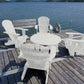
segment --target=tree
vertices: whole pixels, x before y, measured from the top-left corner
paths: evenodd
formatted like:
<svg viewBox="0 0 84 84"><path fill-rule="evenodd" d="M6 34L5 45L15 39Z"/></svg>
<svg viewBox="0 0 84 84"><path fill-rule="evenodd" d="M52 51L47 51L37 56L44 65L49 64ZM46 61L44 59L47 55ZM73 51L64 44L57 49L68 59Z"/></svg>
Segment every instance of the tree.
<svg viewBox="0 0 84 84"><path fill-rule="evenodd" d="M5 2L5 0L0 0L0 2Z"/></svg>
<svg viewBox="0 0 84 84"><path fill-rule="evenodd" d="M16 0L16 2L25 2L27 0Z"/></svg>
<svg viewBox="0 0 84 84"><path fill-rule="evenodd" d="M54 0L47 0L47 2L54 2Z"/></svg>

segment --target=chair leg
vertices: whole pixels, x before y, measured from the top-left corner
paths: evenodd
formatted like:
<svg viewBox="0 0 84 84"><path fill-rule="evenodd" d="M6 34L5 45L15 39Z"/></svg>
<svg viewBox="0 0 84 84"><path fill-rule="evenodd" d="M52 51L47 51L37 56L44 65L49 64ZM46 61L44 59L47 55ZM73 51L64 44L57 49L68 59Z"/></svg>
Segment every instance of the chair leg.
<svg viewBox="0 0 84 84"><path fill-rule="evenodd" d="M24 67L23 74L22 72L21 80L25 79L24 78L28 67L27 66L27 62Z"/></svg>
<svg viewBox="0 0 84 84"><path fill-rule="evenodd" d="M46 79L45 84L47 84L48 80L49 70L48 68L46 75Z"/></svg>

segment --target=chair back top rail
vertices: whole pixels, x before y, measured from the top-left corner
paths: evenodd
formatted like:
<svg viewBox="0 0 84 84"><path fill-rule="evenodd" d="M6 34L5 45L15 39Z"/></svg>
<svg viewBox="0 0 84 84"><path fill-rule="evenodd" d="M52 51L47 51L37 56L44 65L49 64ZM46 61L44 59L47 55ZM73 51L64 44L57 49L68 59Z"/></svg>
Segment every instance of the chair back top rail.
<svg viewBox="0 0 84 84"><path fill-rule="evenodd" d="M40 17L39 16L38 20L39 32L41 33L45 33L49 31L49 27L48 29L49 25L49 18L44 16Z"/></svg>
<svg viewBox="0 0 84 84"><path fill-rule="evenodd" d="M15 27L27 28L34 27L36 24L36 19L23 19L19 20L13 20L13 23Z"/></svg>

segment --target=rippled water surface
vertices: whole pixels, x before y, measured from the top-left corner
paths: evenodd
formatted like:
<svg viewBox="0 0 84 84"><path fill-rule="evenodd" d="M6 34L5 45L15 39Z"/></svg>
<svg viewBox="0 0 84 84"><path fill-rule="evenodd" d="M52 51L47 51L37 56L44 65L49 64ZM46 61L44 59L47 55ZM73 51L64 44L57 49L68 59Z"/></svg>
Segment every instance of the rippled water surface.
<svg viewBox="0 0 84 84"><path fill-rule="evenodd" d="M83 2L79 3L75 3L63 2L21 2L23 3L19 2L14 2L16 3L0 3L0 37L2 37L2 35L1 31L3 31L3 29L1 25L2 20L7 19L13 20L20 19L25 19L36 18L36 19L41 16L46 16L50 18L50 22L53 26L54 27L57 22L61 24L63 30L64 29L70 29L70 21L71 23L71 29L84 33L84 4Z"/></svg>

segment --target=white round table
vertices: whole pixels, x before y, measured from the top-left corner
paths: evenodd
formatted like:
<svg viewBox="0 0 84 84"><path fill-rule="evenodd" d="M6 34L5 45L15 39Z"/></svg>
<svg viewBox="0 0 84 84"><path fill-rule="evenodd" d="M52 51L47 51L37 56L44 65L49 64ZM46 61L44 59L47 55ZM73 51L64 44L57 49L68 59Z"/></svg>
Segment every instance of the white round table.
<svg viewBox="0 0 84 84"><path fill-rule="evenodd" d="M35 35L31 36L30 40L34 43L44 45L55 45L61 42L61 38L58 36L53 34L47 33L36 33L38 34L33 34Z"/></svg>
<svg viewBox="0 0 84 84"><path fill-rule="evenodd" d="M38 34L33 34L35 35L31 36L30 40L34 43L37 44L50 46L49 47L51 51L52 55L51 59L52 57L53 59L56 55L56 50L58 53L58 43L62 42L61 41L61 38L58 36L53 34L47 33L36 33Z"/></svg>

